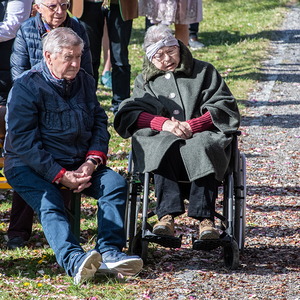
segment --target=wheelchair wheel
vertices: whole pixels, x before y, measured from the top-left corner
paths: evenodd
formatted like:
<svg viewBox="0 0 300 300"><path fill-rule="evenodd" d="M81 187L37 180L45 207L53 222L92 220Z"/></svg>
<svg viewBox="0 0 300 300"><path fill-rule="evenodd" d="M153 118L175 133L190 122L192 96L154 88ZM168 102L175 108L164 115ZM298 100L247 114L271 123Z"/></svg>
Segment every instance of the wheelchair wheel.
<svg viewBox="0 0 300 300"><path fill-rule="evenodd" d="M237 242L234 239L231 244L223 247L223 251L225 267L230 268L234 270L235 268L236 270L239 265L239 250Z"/></svg>
<svg viewBox="0 0 300 300"><path fill-rule="evenodd" d="M141 230L134 236L132 244L132 254L137 255L142 258L144 264L146 264L148 255L148 241L143 240L142 237L142 232Z"/></svg>
<svg viewBox="0 0 300 300"><path fill-rule="evenodd" d="M237 175L235 187L235 211L234 230L234 234L240 251L242 254L244 250L245 238L246 216L246 170L245 155L240 153L239 157Z"/></svg>

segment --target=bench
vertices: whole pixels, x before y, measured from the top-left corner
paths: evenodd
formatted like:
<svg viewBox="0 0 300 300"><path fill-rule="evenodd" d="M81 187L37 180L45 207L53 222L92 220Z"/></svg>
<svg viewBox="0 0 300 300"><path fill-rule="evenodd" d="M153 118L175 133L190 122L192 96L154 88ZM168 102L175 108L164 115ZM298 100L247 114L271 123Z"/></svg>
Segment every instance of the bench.
<svg viewBox="0 0 300 300"><path fill-rule="evenodd" d="M80 242L80 225L81 205L81 193L74 193L70 190L71 197L70 202L68 206L69 207L65 206L66 211L67 211L69 218L71 230L76 239ZM0 189L12 189L12 188L8 183L5 177L0 177ZM3 164L4 158L0 156L0 168L3 168ZM67 188L62 188L65 189Z"/></svg>

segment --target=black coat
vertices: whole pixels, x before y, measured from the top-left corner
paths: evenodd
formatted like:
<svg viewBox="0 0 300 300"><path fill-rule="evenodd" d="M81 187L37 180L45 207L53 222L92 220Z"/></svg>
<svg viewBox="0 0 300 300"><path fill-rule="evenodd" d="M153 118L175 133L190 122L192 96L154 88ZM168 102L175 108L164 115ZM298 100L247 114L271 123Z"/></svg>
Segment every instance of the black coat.
<svg viewBox="0 0 300 300"><path fill-rule="evenodd" d="M0 70L0 105L6 105L6 103L9 91L12 85L10 74L10 66L9 62L12 48L12 45L14 41L14 39L13 39L2 42L0 42L0 55L1 59ZM5 15L8 2L8 0L3 0L5 1L0 1L0 22L3 22Z"/></svg>

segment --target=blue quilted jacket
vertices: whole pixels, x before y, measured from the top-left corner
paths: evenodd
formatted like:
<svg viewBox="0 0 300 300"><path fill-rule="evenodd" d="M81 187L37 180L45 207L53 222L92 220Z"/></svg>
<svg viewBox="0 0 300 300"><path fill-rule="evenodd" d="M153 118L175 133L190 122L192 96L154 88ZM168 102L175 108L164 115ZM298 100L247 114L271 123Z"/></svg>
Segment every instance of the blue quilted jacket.
<svg viewBox="0 0 300 300"><path fill-rule="evenodd" d="M68 82L64 79L55 79L51 74L43 59L42 61L30 70L22 74L15 82L9 94L7 106L6 123L7 131L5 141L5 157L4 168L5 172L12 167L29 166L46 180L52 182L61 169L75 170L84 162L88 153L93 152L101 152L106 156L108 150L109 134L107 130L107 116L103 108L101 108L96 96L93 78L81 68L74 80Z"/></svg>
<svg viewBox="0 0 300 300"><path fill-rule="evenodd" d="M11 68L11 74L13 83L19 75L28 70L41 61L43 57L42 46L42 39L47 33L47 32L41 19L41 16L38 12L35 17L30 18L24 22L22 24L16 35L10 60ZM87 72L92 75L92 68L91 55L89 47L89 42L87 34L84 28L77 20L72 18L68 14L63 26L72 28L85 42L84 49L81 60L81 67Z"/></svg>

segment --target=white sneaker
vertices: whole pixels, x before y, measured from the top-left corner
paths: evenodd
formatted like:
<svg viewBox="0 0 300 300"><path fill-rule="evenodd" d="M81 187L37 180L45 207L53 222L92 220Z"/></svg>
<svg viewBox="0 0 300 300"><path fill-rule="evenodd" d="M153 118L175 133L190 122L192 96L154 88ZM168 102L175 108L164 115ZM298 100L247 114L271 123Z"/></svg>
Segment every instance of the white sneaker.
<svg viewBox="0 0 300 300"><path fill-rule="evenodd" d="M111 250L106 252L102 254L102 258L103 262L102 262L100 267L97 271L97 274L116 274L120 273L125 276L131 276L135 275L139 272L140 272L143 266L143 262L141 258L140 257L135 255L133 256L128 256L124 253L115 250Z"/></svg>
<svg viewBox="0 0 300 300"><path fill-rule="evenodd" d="M86 253L84 261L82 262L80 266L75 266L74 270L75 268L74 274L76 274L73 278L74 284L76 285L93 277L97 270L100 266L102 261L100 253L94 250L93 250Z"/></svg>
<svg viewBox="0 0 300 300"><path fill-rule="evenodd" d="M102 261L100 266L96 272L97 275L107 275L111 274L116 275L119 273L117 271L113 269L109 269L105 263L103 262Z"/></svg>

